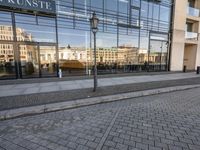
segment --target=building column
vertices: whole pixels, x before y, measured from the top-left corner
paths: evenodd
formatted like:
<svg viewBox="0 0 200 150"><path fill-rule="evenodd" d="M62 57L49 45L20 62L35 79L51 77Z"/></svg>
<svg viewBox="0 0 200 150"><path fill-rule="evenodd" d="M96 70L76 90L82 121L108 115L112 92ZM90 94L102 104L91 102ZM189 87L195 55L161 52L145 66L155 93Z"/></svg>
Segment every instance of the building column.
<svg viewBox="0 0 200 150"><path fill-rule="evenodd" d="M174 13L173 20L173 34L172 41L171 52L170 61L171 59L170 66L170 70L173 71L182 71L183 67L184 52L185 44L185 26L187 10L187 0L181 0L181 2L180 4L180 0L175 0L174 3L175 7L174 5L173 15Z"/></svg>

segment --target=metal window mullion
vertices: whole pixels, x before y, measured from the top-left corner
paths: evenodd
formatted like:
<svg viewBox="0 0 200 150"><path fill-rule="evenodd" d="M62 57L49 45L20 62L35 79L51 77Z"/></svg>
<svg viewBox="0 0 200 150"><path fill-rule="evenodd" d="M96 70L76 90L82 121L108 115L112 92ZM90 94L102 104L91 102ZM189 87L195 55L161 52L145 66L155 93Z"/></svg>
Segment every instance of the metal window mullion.
<svg viewBox="0 0 200 150"><path fill-rule="evenodd" d="M57 16L55 19L55 24L56 28L55 26L56 32L56 60L57 64L56 65L57 69L56 67L57 73L56 72L58 78L59 75L58 73L59 71L59 50L58 41L59 43L58 38L58 29L57 20Z"/></svg>
<svg viewBox="0 0 200 150"><path fill-rule="evenodd" d="M75 19L76 19L74 14L73 19L73 29L75 29L76 25L76 23ZM72 6L73 12L75 15L75 11L74 0L72 0Z"/></svg>
<svg viewBox="0 0 200 150"><path fill-rule="evenodd" d="M20 78L21 77L20 64L19 65L20 61L20 57L19 48L17 43L17 39L16 24L15 18L15 14L12 10L11 15L12 21L13 35L13 42L14 40L13 46L14 56L15 64L16 78Z"/></svg>

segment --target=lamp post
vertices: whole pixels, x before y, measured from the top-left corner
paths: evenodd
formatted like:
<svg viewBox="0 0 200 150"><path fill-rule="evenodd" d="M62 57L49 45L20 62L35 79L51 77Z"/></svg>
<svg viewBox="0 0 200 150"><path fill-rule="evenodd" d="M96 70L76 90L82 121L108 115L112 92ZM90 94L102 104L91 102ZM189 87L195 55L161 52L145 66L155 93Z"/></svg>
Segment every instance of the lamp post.
<svg viewBox="0 0 200 150"><path fill-rule="evenodd" d="M98 26L99 20L97 17L95 11L92 15L92 18L90 20L91 29L94 35L94 86L93 90L95 93L97 86L97 71L96 56L96 34L98 30Z"/></svg>
<svg viewBox="0 0 200 150"><path fill-rule="evenodd" d="M162 40L161 45L160 50L161 48L160 57L160 72L162 68L162 54L163 46L163 42Z"/></svg>

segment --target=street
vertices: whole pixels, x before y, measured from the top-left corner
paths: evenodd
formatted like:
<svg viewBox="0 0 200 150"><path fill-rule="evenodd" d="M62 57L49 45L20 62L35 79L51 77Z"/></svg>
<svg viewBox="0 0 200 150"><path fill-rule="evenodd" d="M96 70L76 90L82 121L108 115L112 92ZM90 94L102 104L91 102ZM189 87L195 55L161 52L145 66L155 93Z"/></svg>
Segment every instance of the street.
<svg viewBox="0 0 200 150"><path fill-rule="evenodd" d="M149 96L109 103L100 104L73 109L19 118L10 120L0 121L0 150L69 150L112 150L116 149L121 150L142 150L162 150L160 149L168 150L184 150L188 149L195 150L200 150L200 88Z"/></svg>

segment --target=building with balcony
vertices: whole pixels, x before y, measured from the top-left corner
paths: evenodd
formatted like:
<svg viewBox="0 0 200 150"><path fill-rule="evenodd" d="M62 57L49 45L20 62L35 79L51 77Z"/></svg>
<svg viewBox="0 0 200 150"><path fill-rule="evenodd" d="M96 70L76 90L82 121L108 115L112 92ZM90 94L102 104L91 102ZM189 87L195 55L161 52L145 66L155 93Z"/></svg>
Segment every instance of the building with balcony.
<svg viewBox="0 0 200 150"><path fill-rule="evenodd" d="M172 36L171 57L170 65L170 69L173 71L181 71L185 65L187 70L195 70L200 64L200 39L199 35L200 31L200 0L180 0L175 0L174 3L173 21Z"/></svg>

